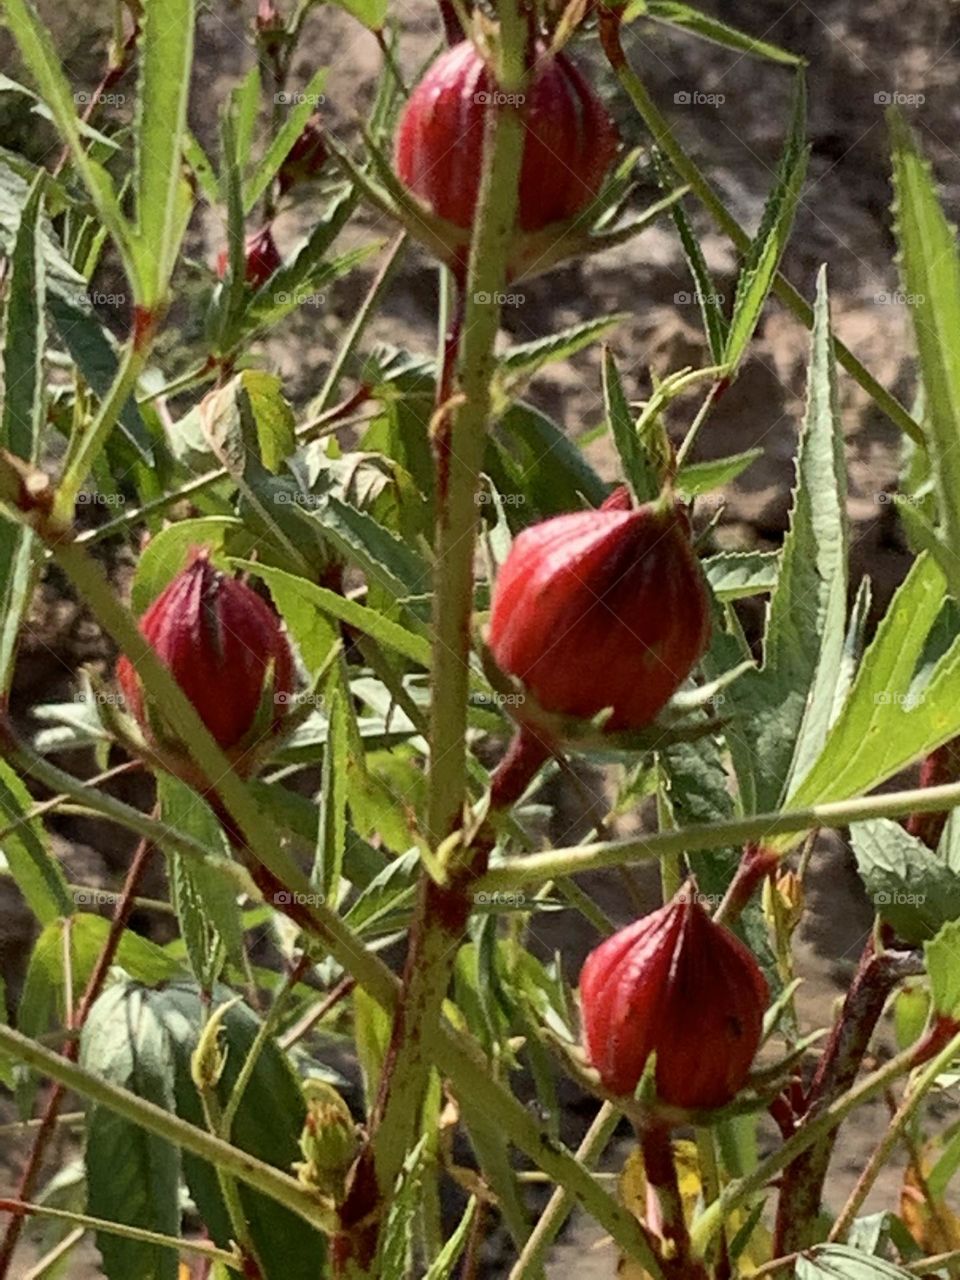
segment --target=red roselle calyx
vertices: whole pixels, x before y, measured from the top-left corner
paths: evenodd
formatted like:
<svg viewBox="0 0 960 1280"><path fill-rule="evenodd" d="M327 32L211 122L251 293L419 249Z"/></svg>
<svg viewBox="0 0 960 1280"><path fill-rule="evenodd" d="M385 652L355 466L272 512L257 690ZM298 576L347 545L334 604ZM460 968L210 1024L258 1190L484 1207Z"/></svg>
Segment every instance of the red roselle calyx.
<svg viewBox="0 0 960 1280"><path fill-rule="evenodd" d="M603 105L576 66L562 53L549 57L538 44L535 65L518 106L526 129L520 179L518 218L520 229L530 233L575 217L594 199L614 158L618 142L616 130ZM439 56L414 90L401 116L395 142L395 169L402 182L437 215L461 228L471 227L478 195L486 115L501 101L496 81L471 41L463 41Z"/></svg>
<svg viewBox="0 0 960 1280"><path fill-rule="evenodd" d="M270 227L267 226L248 236L245 242L245 281L254 288L258 288L268 280L282 264L282 259L276 244ZM220 251L217 260L217 275L222 280L226 274L229 260L229 252L225 249Z"/></svg>
<svg viewBox="0 0 960 1280"><path fill-rule="evenodd" d="M269 726L276 731L288 707L288 696L293 687L294 669L290 648L273 611L248 585L213 568L205 551L198 552L149 607L140 620L140 631L173 675L217 743L227 752L243 752L256 721L264 698L272 699L273 713ZM116 676L128 708L149 738L156 740L139 679L133 664L124 654L117 663ZM264 689L270 667L273 683Z"/></svg>
<svg viewBox="0 0 960 1280"><path fill-rule="evenodd" d="M760 1042L763 1019L769 996L767 984L751 952L727 929L714 923L689 888L683 890L673 901L606 940L589 955L581 971L580 988L586 1051L604 1086L615 1094L633 1094L652 1053L656 1054L655 1081L658 1098L668 1105L695 1111L727 1105L744 1086Z"/></svg>
<svg viewBox="0 0 960 1280"><path fill-rule="evenodd" d="M533 526L519 534L498 574L493 595L488 641L491 654L502 671L518 679L541 710L558 715L588 719L611 707L604 731L636 731L650 724L681 685L704 652L709 638L709 603L682 506L671 498L630 510L625 490L618 490L601 509L559 516ZM519 705L518 719L525 719L526 703Z"/></svg>

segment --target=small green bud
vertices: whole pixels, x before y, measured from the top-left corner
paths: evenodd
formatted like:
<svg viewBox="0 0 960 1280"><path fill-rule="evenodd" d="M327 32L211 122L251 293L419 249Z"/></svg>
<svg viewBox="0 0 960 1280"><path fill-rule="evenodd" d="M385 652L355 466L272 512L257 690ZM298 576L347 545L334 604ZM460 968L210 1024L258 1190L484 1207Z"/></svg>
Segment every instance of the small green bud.
<svg viewBox="0 0 960 1280"><path fill-rule="evenodd" d="M320 1080L310 1080L305 1083L304 1089L307 1105L307 1114L300 1140L304 1161L293 1166L300 1180L338 1201L342 1199L345 1178L358 1152L359 1142L357 1127L345 1102L332 1086Z"/></svg>
<svg viewBox="0 0 960 1280"><path fill-rule="evenodd" d="M219 1082L226 1063L226 1052L221 1047L219 1038L225 1016L236 1005L242 1002L240 996L219 1006L212 1014L204 1027L196 1047L191 1057L191 1077L198 1091L205 1092L215 1088Z"/></svg>

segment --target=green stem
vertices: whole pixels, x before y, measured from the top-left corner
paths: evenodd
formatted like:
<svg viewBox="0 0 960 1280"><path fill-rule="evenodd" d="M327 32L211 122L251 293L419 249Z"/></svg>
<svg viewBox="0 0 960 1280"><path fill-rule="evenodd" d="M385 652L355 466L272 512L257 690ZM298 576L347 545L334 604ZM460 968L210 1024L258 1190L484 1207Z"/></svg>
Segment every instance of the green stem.
<svg viewBox="0 0 960 1280"><path fill-rule="evenodd" d="M113 382L101 403L97 414L87 429L74 437L68 450L64 471L56 492L53 511L55 521L67 526L71 525L77 497L104 443L132 392L146 364L151 345L149 333L138 337L134 335L125 346Z"/></svg>
<svg viewBox="0 0 960 1280"><path fill-rule="evenodd" d="M539 1218L509 1275L508 1280L525 1280L540 1273L546 1252L562 1228L574 1205L574 1197L562 1187L557 1187ZM606 1101L601 1107L576 1152L576 1158L587 1170L599 1159L613 1135L621 1117L619 1110Z"/></svg>
<svg viewBox="0 0 960 1280"><path fill-rule="evenodd" d="M505 892L554 879L627 863L647 861L675 853L704 851L761 840L771 843L771 837L802 833L819 826L836 829L877 817L901 817L910 813L953 809L960 804L960 782L933 788L915 789L816 805L800 810L791 810L688 826L648 836L534 853L488 870L475 884L476 891Z"/></svg>
<svg viewBox="0 0 960 1280"><path fill-rule="evenodd" d="M438 380L439 396L435 443L437 473L436 578L433 611L432 675L427 836L435 848L462 824L467 796L467 714L470 666L470 628L474 595L474 563L479 513L476 498L491 412L491 385L496 369L495 346L516 221L520 167L525 131L518 107L505 104L488 113L483 166L466 282L461 298L462 328L454 328L447 353L448 363L457 358L457 404L447 405L449 376ZM373 1124L376 1175L381 1197L389 1195L415 1134L429 1070L429 1045L445 997L466 915L460 902L449 914L435 910L435 895L424 873L406 970L404 999L394 1029ZM504 60L522 65L522 35L513 0L499 6Z"/></svg>
<svg viewBox="0 0 960 1280"><path fill-rule="evenodd" d="M721 379L712 384L683 440L676 456L675 469L678 473L684 464L693 448L700 430L710 413L725 383Z"/></svg>
<svg viewBox="0 0 960 1280"><path fill-rule="evenodd" d="M236 1271L240 1272L240 1262L235 1254L206 1243L175 1237L145 1229L88 1215L8 1198L0 1198L0 1212L44 1218L70 1223L86 1230L92 1230L171 1249L179 1253L189 1254L215 1262L220 1262Z"/></svg>
<svg viewBox="0 0 960 1280"><path fill-rule="evenodd" d="M235 1241L248 1265L252 1263L258 1280L262 1278L262 1269L240 1196L237 1180L229 1171L217 1164L214 1171ZM206 1125L210 1133L221 1136L224 1141L229 1141L229 1131L225 1132L224 1119L214 1083L198 1089Z"/></svg>
<svg viewBox="0 0 960 1280"><path fill-rule="evenodd" d="M95 1103L106 1107L139 1127L232 1174L240 1181L284 1205L318 1230L329 1233L334 1227L331 1210L294 1178L178 1117L174 1114L95 1074L38 1044L14 1029L0 1025L0 1048L5 1053Z"/></svg>
<svg viewBox="0 0 960 1280"><path fill-rule="evenodd" d="M729 1184L715 1201L702 1212L691 1227L691 1241L695 1255L702 1257L713 1237L730 1216L760 1192L773 1177L809 1148L832 1132L851 1112L881 1093L895 1081L913 1068L917 1055L917 1046L911 1046L866 1077L813 1118L746 1176ZM935 1059L941 1068L960 1052L960 1035L956 1035Z"/></svg>
<svg viewBox="0 0 960 1280"><path fill-rule="evenodd" d="M682 147L643 83L628 63L620 39L620 17L614 10L600 6L600 38L614 72L658 146L668 158L678 176L695 194L721 229L742 254L749 248L752 239L729 211L706 177ZM885 389L844 344L834 337L834 350L840 363L892 422L921 446L925 446L925 438L921 427L893 395ZM779 271L774 279L773 290L808 329L813 327L814 311L806 300Z"/></svg>

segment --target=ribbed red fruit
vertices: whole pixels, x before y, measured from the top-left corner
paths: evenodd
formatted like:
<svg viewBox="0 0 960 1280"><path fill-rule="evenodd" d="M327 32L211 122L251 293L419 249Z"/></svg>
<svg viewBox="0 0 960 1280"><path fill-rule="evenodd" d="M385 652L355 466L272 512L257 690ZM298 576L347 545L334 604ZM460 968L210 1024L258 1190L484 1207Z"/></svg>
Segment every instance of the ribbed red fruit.
<svg viewBox="0 0 960 1280"><path fill-rule="evenodd" d="M704 652L709 638L709 603L699 566L691 545L686 515L680 504L648 504L632 510L618 509L619 493L602 509L559 516L527 528L517 537L494 585L488 643L499 668L520 681L545 711L590 719L608 707L613 711L603 727L609 731L638 730L649 724L675 693Z"/></svg>
<svg viewBox="0 0 960 1280"><path fill-rule="evenodd" d="M606 940L588 956L579 979L587 1056L610 1092L632 1095L652 1053L656 1053L655 1084L659 1099L672 1106L695 1110L717 1108L729 1102L745 1084L760 1041L763 1019L769 997L767 984L752 954L730 931L714 923L689 891L682 891L675 900Z"/></svg>
<svg viewBox="0 0 960 1280"><path fill-rule="evenodd" d="M267 226L247 237L245 244L245 281L254 288L258 288L269 279L282 264L282 259L274 239L271 228ZM217 275L221 280L225 276L229 260L229 252L225 249L220 251L217 260Z"/></svg>
<svg viewBox="0 0 960 1280"><path fill-rule="evenodd" d="M520 109L526 131L520 180L518 222L522 230L532 232L580 213L596 195L615 156L618 140L616 130L602 103L575 65L562 53L550 58L541 48ZM395 170L405 185L440 217L464 229L472 225L481 172L485 121L488 110L495 109L496 83L471 41L464 41L440 55L414 90L401 117L395 141Z"/></svg>
<svg viewBox="0 0 960 1280"><path fill-rule="evenodd" d="M249 586L213 568L206 552L199 552L151 604L139 622L141 632L170 671L219 745L226 751L241 743L253 726L263 696L268 664L273 664L274 726L278 725L286 710L286 698L293 686L294 671L291 651L274 612ZM149 732L143 692L135 667L124 654L118 661L116 675L128 708L143 728Z"/></svg>

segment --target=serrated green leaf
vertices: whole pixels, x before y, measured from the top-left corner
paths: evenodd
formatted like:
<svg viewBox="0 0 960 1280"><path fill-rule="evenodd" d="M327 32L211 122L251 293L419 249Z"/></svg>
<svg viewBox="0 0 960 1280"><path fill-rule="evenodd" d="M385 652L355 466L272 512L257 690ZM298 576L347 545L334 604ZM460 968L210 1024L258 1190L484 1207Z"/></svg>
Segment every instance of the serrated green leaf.
<svg viewBox="0 0 960 1280"><path fill-rule="evenodd" d="M733 705L742 711L740 729L752 748L748 758L741 755L737 764L745 810L775 808L792 778L801 777L820 753L832 713L846 630L848 528L846 514L846 477L842 430L836 400L836 385L825 274L820 274L805 411L797 457L797 484L789 529L780 558L778 581L770 601L765 632L763 669L747 674L733 691Z"/></svg>
<svg viewBox="0 0 960 1280"><path fill-rule="evenodd" d="M0 759L0 824L4 830L0 842L0 850L27 905L41 924L48 924L58 917L71 915L74 910L74 902L61 867L49 850L45 831L38 818L30 819L26 816L33 805L33 800L23 783L7 763Z"/></svg>
<svg viewBox="0 0 960 1280"><path fill-rule="evenodd" d="M3 376L4 398L0 443L17 456L31 462L37 458L44 407L43 359L45 343L45 322L42 302L45 291L44 261L38 226L44 193L44 175L39 175L33 184L19 223L16 242L10 266L10 281L4 321Z"/></svg>
<svg viewBox="0 0 960 1280"><path fill-rule="evenodd" d="M548 417L524 402L518 402L510 407L501 419L490 441L484 468L493 478L498 490L509 504L523 506L523 523L529 523L535 517L544 517L582 508L585 504L598 507L606 497L607 487L566 434Z"/></svg>
<svg viewBox="0 0 960 1280"><path fill-rule="evenodd" d="M297 94L294 104L249 181L244 185L243 202L245 214L249 215L276 175L285 158L315 110L318 100L322 100L322 94L327 76L327 68L322 68L313 75L302 93Z"/></svg>
<svg viewBox="0 0 960 1280"><path fill-rule="evenodd" d="M103 1106L91 1105L87 1110L85 1161L89 1212L95 1216L175 1236L179 1234L180 1220L179 1192L180 1162L177 1148ZM96 1000L82 1032L80 1062L104 1078L169 1111L173 1108L172 1061L168 1036L151 1005L150 993L118 983ZM141 1280L177 1280L178 1260L173 1250L103 1232L96 1237L108 1280L127 1280L134 1274Z"/></svg>
<svg viewBox="0 0 960 1280"><path fill-rule="evenodd" d="M113 181L108 172L90 156L83 143L83 134L75 109L73 95L50 36L29 0L6 0L5 11L8 26L15 39L24 62L35 80L61 134L69 146L75 168L87 188L102 223L109 231L126 263L133 281L138 282L136 266L131 256L130 229L123 216Z"/></svg>
<svg viewBox="0 0 960 1280"><path fill-rule="evenodd" d="M391 1036L391 1020L385 1010L358 985L353 992L354 1034L357 1055L363 1079L365 1096L368 1112L375 1105L382 1068Z"/></svg>
<svg viewBox="0 0 960 1280"><path fill-rule="evenodd" d="M382 31L386 19L388 6L387 0L333 0L337 5L355 18L371 31L378 32Z"/></svg>
<svg viewBox="0 0 960 1280"><path fill-rule="evenodd" d="M140 73L137 112L137 156L135 181L137 222L135 249L140 275L138 302L146 308L153 308L164 299L193 201L181 165L192 64L195 20L194 0L145 0L139 46Z"/></svg>
<svg viewBox="0 0 960 1280"><path fill-rule="evenodd" d="M710 587L720 601L734 600L772 591L776 585L779 573L779 552L722 552L704 559L701 564Z"/></svg>
<svg viewBox="0 0 960 1280"><path fill-rule="evenodd" d="M612 352L605 347L603 369L603 392L606 418L617 449L623 473L639 504L650 501L660 493L661 481L655 460L649 457L638 435L635 419L627 401Z"/></svg>
<svg viewBox="0 0 960 1280"><path fill-rule="evenodd" d="M641 12L652 19L688 32L710 42L735 51L782 64L797 66L803 65L803 58L766 41L755 38L728 25L690 6L670 0L644 0Z"/></svg>
<svg viewBox="0 0 960 1280"><path fill-rule="evenodd" d="M768 198L757 234L747 254L739 277L724 354L724 362L734 369L738 366L754 333L767 297L775 279L779 263L789 238L806 171L809 149L805 141L806 95L803 73L797 72L794 101L789 135L778 167L774 185Z"/></svg>
<svg viewBox="0 0 960 1280"><path fill-rule="evenodd" d="M960 733L960 640L956 640L917 687L913 681L929 635L943 604L946 584L942 572L930 557L923 555L914 563L908 576L895 595L861 663L848 698L831 727L821 755L789 799L789 808L864 794L913 761Z"/></svg>
<svg viewBox="0 0 960 1280"><path fill-rule="evenodd" d="M471 1197L457 1226L425 1273L424 1280L449 1280L464 1248L472 1227L477 1207L476 1197Z"/></svg>
<svg viewBox="0 0 960 1280"><path fill-rule="evenodd" d="M230 92L230 108L234 115L237 157L237 161L241 172L245 171L249 163L253 136L260 104L261 84L259 66L255 63L239 83Z"/></svg>
<svg viewBox="0 0 960 1280"><path fill-rule="evenodd" d="M549 363L565 360L599 340L628 317L628 313L616 313L592 318L545 337L510 347L499 360L500 371L510 376L510 382L519 377L529 378Z"/></svg>
<svg viewBox="0 0 960 1280"><path fill-rule="evenodd" d="M960 919L960 860L932 851L920 840L910 835L899 822L883 819L876 819L851 826L851 840L859 872L878 915L896 930L898 936L913 946L932 938L945 923Z"/></svg>
<svg viewBox="0 0 960 1280"><path fill-rule="evenodd" d="M956 244L956 229L947 222L929 169L899 111L891 110L888 115L893 143L893 171L896 200L896 231L900 247L901 274L916 338L924 391L924 423L938 498L939 515L949 555L943 558L952 593L960 599L960 571L956 568L960 549L960 356L954 336L960 323L960 259ZM919 522L923 513L912 513Z"/></svg>
<svg viewBox="0 0 960 1280"><path fill-rule="evenodd" d="M734 455L686 465L679 472L677 478L677 488L685 496L694 497L731 483L764 453L760 447Z"/></svg>

